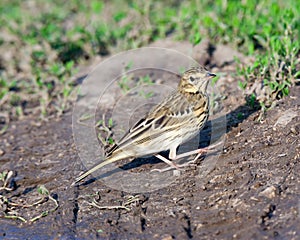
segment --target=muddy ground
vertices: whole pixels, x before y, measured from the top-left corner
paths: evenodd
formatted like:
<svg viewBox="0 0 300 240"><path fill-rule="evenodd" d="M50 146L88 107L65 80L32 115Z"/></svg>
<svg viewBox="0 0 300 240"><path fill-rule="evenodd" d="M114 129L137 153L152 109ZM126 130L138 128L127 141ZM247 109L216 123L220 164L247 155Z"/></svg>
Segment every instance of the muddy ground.
<svg viewBox="0 0 300 240"><path fill-rule="evenodd" d="M67 112L60 118L51 117L47 122L37 122L37 116L28 116L21 120L12 123L0 139L0 171L9 170L14 172L7 184L8 190L1 189L0 224L0 239L46 239L50 238L63 239L188 239L299 239L300 229L300 191L299 187L300 175L300 85L293 88L289 96L280 101L275 108L267 112L263 120L258 122L260 112L246 104L242 92L237 86L237 79L228 74L219 80L218 86L224 97L222 111L227 120L227 125L224 145L213 168L203 176L199 170L203 163L201 159L181 172L170 185L151 192L141 193L131 193L110 188L100 179L89 177L85 183L74 187L70 186L76 176L85 169L78 156L72 133L72 111ZM208 53L204 62L216 72L229 73L235 71L235 65L227 59L222 62L220 58ZM149 172L152 168L165 166L153 158L125 171ZM23 207L42 199L36 188L43 184L60 206L56 210L54 202L47 196L39 205ZM29 220L50 209L45 216L33 222ZM22 216L27 222L17 219L6 219L7 215ZM203 132L209 134L211 123L209 121ZM104 209L100 209L90 204L94 201Z"/></svg>

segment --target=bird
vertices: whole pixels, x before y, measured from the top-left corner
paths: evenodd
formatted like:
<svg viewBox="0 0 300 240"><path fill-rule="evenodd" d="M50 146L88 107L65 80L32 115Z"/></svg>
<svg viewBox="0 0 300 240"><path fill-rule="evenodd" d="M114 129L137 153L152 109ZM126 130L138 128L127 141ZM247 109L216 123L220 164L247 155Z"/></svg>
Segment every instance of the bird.
<svg viewBox="0 0 300 240"><path fill-rule="evenodd" d="M74 185L85 178L92 173L108 164L125 159L129 159L152 155L158 158L174 168L180 168L177 164L171 161L187 156L201 152L200 148L177 156L176 151L179 145L186 142L196 136L204 126L209 116L209 97L207 93L207 87L210 79L217 75L212 73L202 66L197 66L189 69L183 73L179 82L178 87L153 108L143 117L132 126L116 144L109 149L105 156L105 160L98 164L75 179ZM169 158L164 157L158 153L169 150Z"/></svg>

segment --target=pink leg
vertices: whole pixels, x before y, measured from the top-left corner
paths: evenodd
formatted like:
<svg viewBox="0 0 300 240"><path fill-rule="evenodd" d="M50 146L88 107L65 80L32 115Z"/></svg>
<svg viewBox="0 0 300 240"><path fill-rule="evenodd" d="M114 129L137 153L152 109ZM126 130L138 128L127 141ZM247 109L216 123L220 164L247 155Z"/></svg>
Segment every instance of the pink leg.
<svg viewBox="0 0 300 240"><path fill-rule="evenodd" d="M150 171L154 171L163 172L176 168L177 170L181 170L179 168L185 167L195 162L202 154L212 150L222 142L220 142L205 148L198 149L184 153L177 155L176 156L176 152L177 146L171 149L170 148L169 159L166 158L158 154L154 156L156 157L168 164L171 167L169 167L162 169L154 169ZM192 160L188 162L181 164L176 164L168 159L174 160L178 160L178 159L190 156L196 154L197 154L195 158Z"/></svg>
<svg viewBox="0 0 300 240"><path fill-rule="evenodd" d="M156 157L168 164L171 168L175 168L179 170L179 168L176 163L175 163L164 157L158 154L155 154L157 155L153 155Z"/></svg>
<svg viewBox="0 0 300 240"><path fill-rule="evenodd" d="M182 168L188 166L192 164L201 156L204 151L199 152L199 148L197 151L198 152L194 151L192 152L198 153L196 157L192 160L182 164L176 164L167 159L159 155L159 158L156 154L155 156L167 163L166 160L171 162L173 164L167 164L171 166L161 169L154 169L150 171L153 172L155 171L160 172L165 172L175 168L178 170L183 170L179 168ZM189 156L192 154L187 155L183 154L179 155L178 154L179 158L181 158L187 156ZM181 155L185 155L185 156L181 156ZM162 158L166 159L164 160ZM178 159L177 157L176 159Z"/></svg>
<svg viewBox="0 0 300 240"><path fill-rule="evenodd" d="M199 158L199 155L198 157L199 153L201 157L202 153L205 153L212 150L217 146L221 144L223 142L220 142L215 144L209 146L209 147L202 148L191 151L177 155L175 153L175 158L171 158L169 155L169 158L173 160L178 160L178 159L186 157L191 155L198 154L197 157L198 156L197 158ZM193 161L195 161L194 159Z"/></svg>
<svg viewBox="0 0 300 240"><path fill-rule="evenodd" d="M184 153L178 155L173 159L171 160L177 160L181 158L187 157L191 155L198 154L200 154L208 152L211 149L207 148L201 148L203 149L198 149Z"/></svg>

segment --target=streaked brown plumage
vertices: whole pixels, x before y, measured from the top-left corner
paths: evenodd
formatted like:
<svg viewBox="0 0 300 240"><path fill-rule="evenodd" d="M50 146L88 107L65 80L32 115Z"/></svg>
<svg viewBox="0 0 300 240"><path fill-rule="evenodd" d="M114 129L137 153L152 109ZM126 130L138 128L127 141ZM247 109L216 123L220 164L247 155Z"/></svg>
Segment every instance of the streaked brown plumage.
<svg viewBox="0 0 300 240"><path fill-rule="evenodd" d="M209 100L206 91L209 80L216 75L209 72L203 67L198 67L189 69L183 74L177 89L168 96L159 104L152 109L145 117L141 119L132 127L129 130L117 144L111 148L107 155L105 160L77 178L76 177L75 183L83 179L90 174L100 168L110 163L129 158L135 158L148 155L154 155L175 168L176 164L171 162L158 154L158 153L166 150L170 150L169 157L172 160L176 159L176 150L179 145L187 141L199 133L206 122L209 114Z"/></svg>

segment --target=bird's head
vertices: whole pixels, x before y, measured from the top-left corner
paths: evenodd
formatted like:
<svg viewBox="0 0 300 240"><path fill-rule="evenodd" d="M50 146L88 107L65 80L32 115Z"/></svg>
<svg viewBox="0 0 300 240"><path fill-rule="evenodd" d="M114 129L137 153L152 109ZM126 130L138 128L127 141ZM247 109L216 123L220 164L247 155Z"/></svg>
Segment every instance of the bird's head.
<svg viewBox="0 0 300 240"><path fill-rule="evenodd" d="M194 67L183 73L185 74L183 74L178 87L181 92L194 93L200 92L205 93L207 88L208 83L210 79L216 76L215 74L211 73L208 71L203 67Z"/></svg>

